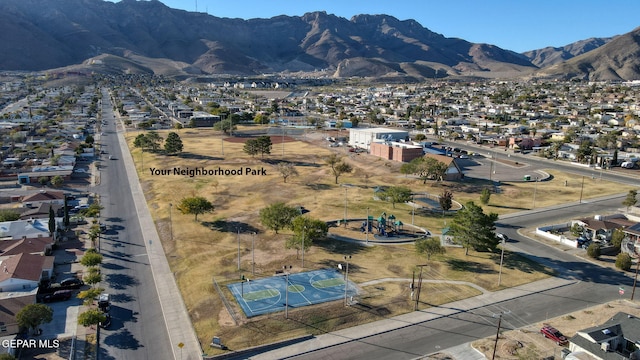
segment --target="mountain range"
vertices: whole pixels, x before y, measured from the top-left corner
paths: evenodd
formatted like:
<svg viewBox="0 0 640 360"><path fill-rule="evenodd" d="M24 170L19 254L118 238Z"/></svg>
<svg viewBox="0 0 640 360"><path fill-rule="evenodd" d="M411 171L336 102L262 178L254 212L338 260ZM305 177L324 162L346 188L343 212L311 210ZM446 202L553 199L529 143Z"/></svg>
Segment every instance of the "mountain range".
<svg viewBox="0 0 640 360"><path fill-rule="evenodd" d="M640 28L614 38L585 40L559 48L546 48L521 54L489 44L479 44L456 38L449 38L429 30L414 20L401 20L385 15L358 15L348 19L321 12L308 13L301 16L279 16L267 19L240 19L220 18L202 13L172 9L156 0L146 1L124 0L116 3L100 0L57 0L43 5L43 0L3 0L0 4L0 42L4 48L0 55L0 70L40 71L44 70L110 73L151 73L180 77L220 74L250 76L279 73L312 75L341 78L356 77L414 80L448 77L504 78L527 77L572 78L595 80L627 80L640 79Z"/></svg>

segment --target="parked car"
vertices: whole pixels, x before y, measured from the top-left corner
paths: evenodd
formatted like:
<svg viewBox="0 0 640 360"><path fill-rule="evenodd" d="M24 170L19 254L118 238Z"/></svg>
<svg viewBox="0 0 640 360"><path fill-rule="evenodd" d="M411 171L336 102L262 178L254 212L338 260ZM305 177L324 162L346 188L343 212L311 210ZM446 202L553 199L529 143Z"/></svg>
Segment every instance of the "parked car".
<svg viewBox="0 0 640 360"><path fill-rule="evenodd" d="M562 333L553 327L548 325L544 325L540 330L543 336L552 340L558 344L559 345L563 345L567 344L568 340Z"/></svg>
<svg viewBox="0 0 640 360"><path fill-rule="evenodd" d="M58 290L50 294L45 295L43 298L43 302L48 302L65 301L70 299L74 291L70 290Z"/></svg>
<svg viewBox="0 0 640 360"><path fill-rule="evenodd" d="M506 235L502 233L496 233L496 237L502 241L505 242L505 243L509 241L509 237Z"/></svg>
<svg viewBox="0 0 640 360"><path fill-rule="evenodd" d="M70 289L77 289L83 286L84 282L78 278L72 277L71 278L67 278L60 281L60 287Z"/></svg>

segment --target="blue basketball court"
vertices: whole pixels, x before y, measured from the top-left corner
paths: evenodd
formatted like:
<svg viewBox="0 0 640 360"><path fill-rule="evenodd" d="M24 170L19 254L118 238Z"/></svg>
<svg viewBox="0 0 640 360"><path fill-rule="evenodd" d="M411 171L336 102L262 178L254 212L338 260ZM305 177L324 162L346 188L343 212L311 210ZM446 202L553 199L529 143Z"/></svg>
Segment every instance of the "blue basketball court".
<svg viewBox="0 0 640 360"><path fill-rule="evenodd" d="M228 287L245 313L249 317L280 311L284 311L287 303L290 309L331 301L344 299L346 285L348 298L357 295L357 287L352 283L347 284L342 273L332 269L327 269L300 273L286 274L270 277L229 284Z"/></svg>

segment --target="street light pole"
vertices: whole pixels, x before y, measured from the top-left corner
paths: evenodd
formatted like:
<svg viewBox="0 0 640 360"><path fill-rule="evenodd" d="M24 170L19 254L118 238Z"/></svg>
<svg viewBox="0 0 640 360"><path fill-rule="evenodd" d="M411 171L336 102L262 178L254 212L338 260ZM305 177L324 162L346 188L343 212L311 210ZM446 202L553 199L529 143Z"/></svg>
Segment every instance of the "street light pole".
<svg viewBox="0 0 640 360"><path fill-rule="evenodd" d="M241 228L237 227L237 247L238 261L237 266L239 272L241 268L240 249L240 229Z"/></svg>
<svg viewBox="0 0 640 360"><path fill-rule="evenodd" d="M305 242L305 236L307 228L308 227L304 226L302 236L302 242L301 246L302 250L302 268L304 268L304 260L305 246L304 248Z"/></svg>
<svg viewBox="0 0 640 360"><path fill-rule="evenodd" d="M369 229L369 207L367 207L367 211L366 226L365 230L366 236L366 242L368 245Z"/></svg>
<svg viewBox="0 0 640 360"><path fill-rule="evenodd" d="M253 232L252 239L252 276L255 276L255 238L256 232Z"/></svg>
<svg viewBox="0 0 640 360"><path fill-rule="evenodd" d="M504 252L505 243L506 243L504 239L502 239L501 253L500 264L499 275L498 282L498 286L500 286L501 282L501 277L503 264Z"/></svg>
<svg viewBox="0 0 640 360"><path fill-rule="evenodd" d="M345 284L344 301L344 305L347 306L348 306L347 299L348 279L349 267L349 260L351 259L351 255L346 255L345 254L344 259L346 263Z"/></svg>
<svg viewBox="0 0 640 360"><path fill-rule="evenodd" d="M536 198L537 190L538 177L536 177L535 180L534 188L533 203L533 209L535 209Z"/></svg>
<svg viewBox="0 0 640 360"><path fill-rule="evenodd" d="M347 223L347 190L348 190L345 186L345 199L344 216L344 225L346 229Z"/></svg>
<svg viewBox="0 0 640 360"><path fill-rule="evenodd" d="M288 278L289 274L289 270L293 267L290 265L286 265L282 267L285 273L285 282L286 280L285 287L285 319L288 319L288 292L289 282Z"/></svg>
<svg viewBox="0 0 640 360"><path fill-rule="evenodd" d="M169 210L170 224L170 237L171 241L173 241L173 237L172 220L172 203L169 203Z"/></svg>

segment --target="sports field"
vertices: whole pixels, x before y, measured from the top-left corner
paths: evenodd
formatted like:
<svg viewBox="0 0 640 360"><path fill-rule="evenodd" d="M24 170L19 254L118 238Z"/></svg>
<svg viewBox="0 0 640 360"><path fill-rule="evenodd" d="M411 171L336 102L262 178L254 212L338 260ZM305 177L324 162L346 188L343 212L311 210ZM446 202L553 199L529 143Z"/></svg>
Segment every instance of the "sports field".
<svg viewBox="0 0 640 360"><path fill-rule="evenodd" d="M273 312L284 311L287 304L290 309L320 303L345 299L345 285L347 299L358 294L357 286L350 282L346 282L342 273L332 269L324 269L306 272L287 274L285 273L266 278L256 279L248 279L243 282L234 283L227 285L230 290L245 313L247 317L251 317Z"/></svg>

